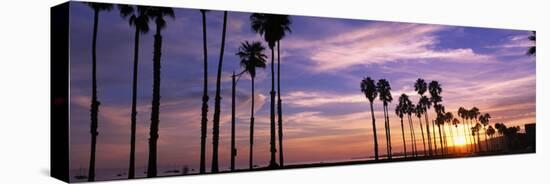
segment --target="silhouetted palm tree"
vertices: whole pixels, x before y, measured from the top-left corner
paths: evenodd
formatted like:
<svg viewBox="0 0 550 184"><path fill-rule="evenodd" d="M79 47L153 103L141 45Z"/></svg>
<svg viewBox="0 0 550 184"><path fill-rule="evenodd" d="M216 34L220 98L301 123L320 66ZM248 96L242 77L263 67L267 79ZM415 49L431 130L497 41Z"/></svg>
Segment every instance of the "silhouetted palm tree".
<svg viewBox="0 0 550 184"><path fill-rule="evenodd" d="M487 113L484 114L479 117L479 120L481 124L483 127L485 133L484 135L486 147L486 151L490 150L489 149L489 146L486 131L487 133L487 128L485 127L489 125L489 120L490 122L491 116Z"/></svg>
<svg viewBox="0 0 550 184"><path fill-rule="evenodd" d="M271 94L271 105L270 103L271 114L270 118L271 122L270 127L271 125L270 133L271 137L270 142L270 150L271 156L270 160L269 167L278 167L278 166L275 160L276 149L275 142L275 84L274 59L275 55L274 52L274 48L275 44L281 40L285 36L286 32L290 31L290 18L286 15L264 14L259 13L255 13L250 16L251 26L253 30L263 36L268 45L271 50L271 66L272 82L270 96ZM283 160L282 152L280 149L280 160ZM280 133L282 133L282 123L278 126L281 127ZM281 137L279 140L282 140L282 134ZM282 117L280 121L282 122Z"/></svg>
<svg viewBox="0 0 550 184"><path fill-rule="evenodd" d="M451 122L452 124L455 128L456 136L460 135L459 134L458 129L458 124L460 124L460 122L457 118L453 118L452 122ZM455 144L455 148L454 150L456 154L456 142ZM455 140L453 136L453 141Z"/></svg>
<svg viewBox="0 0 550 184"><path fill-rule="evenodd" d="M240 59L241 68L242 66L245 72L249 74L251 78L251 109L250 114L251 112L250 127L250 147L249 164L249 168L252 169L253 165L253 155L254 121L254 81L256 74L256 68L266 68L266 60L267 56L263 53L265 49L260 42L254 42L250 43L246 41L239 46L239 50L236 54Z"/></svg>
<svg viewBox="0 0 550 184"><path fill-rule="evenodd" d="M412 141L412 145L413 154L416 158L418 155L417 147L416 143L416 139L415 135L413 122L412 115L416 110L416 107L409 99L406 104L406 112L408 117L410 132L410 136Z"/></svg>
<svg viewBox="0 0 550 184"><path fill-rule="evenodd" d="M136 125L136 120L137 112L136 108L137 88L137 81L138 65L140 34L146 34L149 30L149 13L148 7L144 6L137 6L135 7L127 5L119 5L120 15L124 18L128 18L129 23L131 27L135 28L134 47L133 77L132 88L132 94L131 117L131 140L129 165L128 178L131 179L135 177L135 147Z"/></svg>
<svg viewBox="0 0 550 184"><path fill-rule="evenodd" d="M445 154L444 153L443 136L442 135L441 126L444 125L446 119L445 117L445 113L444 106L440 104L436 104L435 103L434 108L436 112L436 120L434 121L438 128L441 154Z"/></svg>
<svg viewBox="0 0 550 184"><path fill-rule="evenodd" d="M151 17L155 20L156 30L154 37L153 67L153 95L151 115L150 137L149 140L149 157L148 162L147 177L157 177L157 146L159 122L160 92L160 83L162 40L162 36L161 32L166 26L166 22L165 17L175 18L173 9L164 7L151 7L149 12Z"/></svg>
<svg viewBox="0 0 550 184"><path fill-rule="evenodd" d="M362 80L360 85L361 91L369 101L370 105L372 121L373 131L374 140L374 144L375 160L379 160L378 154L378 150L377 131L376 127L375 118L373 104L374 101L378 95L378 93L376 85L374 80L373 80L369 77L368 77Z"/></svg>
<svg viewBox="0 0 550 184"><path fill-rule="evenodd" d="M470 111L471 115L470 113L470 118L476 121L475 126L478 126L479 122L478 124L478 118L480 114L480 112L478 108L477 107L473 107ZM478 136L477 139L477 150L480 151L481 151L481 146L479 140L479 135L475 135ZM480 128L477 128L476 134L478 130L479 131Z"/></svg>
<svg viewBox="0 0 550 184"><path fill-rule="evenodd" d="M468 133L466 122L465 124L465 119L467 119L468 118L467 111L464 107L460 107L458 110L458 114L460 118L461 116L463 127L464 132L464 136L465 138L467 143L466 148L469 153L471 147L470 145L473 144L472 143L471 136L468 136L467 131ZM469 145L467 144L471 144Z"/></svg>
<svg viewBox="0 0 550 184"><path fill-rule="evenodd" d="M424 94L428 89L427 83L423 79L419 78L415 83L414 88L415 86L415 90L420 96L420 98L418 104L419 108L421 108L423 113L425 114L426 130L426 134L428 139L428 143L429 155L431 156L433 155L432 148L432 143L430 134L429 123L428 113L427 111L431 106L431 102L429 98L425 96L424 95Z"/></svg>
<svg viewBox="0 0 550 184"><path fill-rule="evenodd" d="M495 145L494 141L494 137L493 137L496 132L494 128L492 127L494 126L489 125L487 129L486 134L490 137L491 143L491 149L488 150L493 151L494 151L495 146L494 143Z"/></svg>
<svg viewBox="0 0 550 184"><path fill-rule="evenodd" d="M399 101L396 107L395 106L395 111L396 115L400 118L402 134L403 145L404 149L404 156L406 159L407 155L407 150L404 131L403 121L403 117L406 112L407 105L406 104L407 99L408 101L408 97L406 94L402 94L398 99Z"/></svg>
<svg viewBox="0 0 550 184"><path fill-rule="evenodd" d="M219 132L219 129L221 109L221 78L223 59L225 43L226 34L227 20L227 11L224 11L222 31L222 37L220 49L220 53L218 65L217 76L216 88L215 101L215 107L213 121L213 138L212 165L211 167L212 173L216 173L219 171L218 158Z"/></svg>
<svg viewBox="0 0 550 184"><path fill-rule="evenodd" d="M91 151L89 164L88 177L88 181L95 181L95 156L96 144L98 132L97 133L98 123L98 115L99 107L100 103L97 98L97 91L96 68L96 63L97 58L96 53L96 48L97 36L99 21L99 13L102 11L109 11L112 9L112 5L108 4L100 3L86 3L94 12L94 24L93 28L92 49L92 86L91 109L91 124L90 128L91 138Z"/></svg>
<svg viewBox="0 0 550 184"><path fill-rule="evenodd" d="M477 140L478 150L481 151L481 147L478 145L480 145L479 132L481 128L481 125L478 123L477 122L473 128L472 126L472 134L476 136L475 137Z"/></svg>
<svg viewBox="0 0 550 184"><path fill-rule="evenodd" d="M421 118L424 111L420 104L415 106L415 115L418 117L421 130L422 139L423 143L423 149L424 155L422 156L426 156L427 155L427 151L425 139L423 127Z"/></svg>
<svg viewBox="0 0 550 184"><path fill-rule="evenodd" d="M506 139L505 136L504 137L507 128L506 127L503 123L497 123L496 122L495 127L497 131L500 136L500 146L499 146L501 150L505 148L504 146L506 141L504 140Z"/></svg>
<svg viewBox="0 0 550 184"><path fill-rule="evenodd" d="M391 87L389 83L386 79L380 79L377 83L377 90L379 95L379 99L383 102L383 106L385 122L386 137L387 147L387 151L388 159L392 159L392 153L391 138L391 134L389 120L389 114L387 106L393 99L391 93Z"/></svg>
<svg viewBox="0 0 550 184"><path fill-rule="evenodd" d="M433 104L436 115L437 116L436 121L433 121L432 125L435 122L438 122L438 128L440 136L440 143L441 149L443 152L443 147L441 134L441 130L440 125L444 123L442 122L444 117L442 117L445 111L443 106L439 104L442 100L442 98L440 95L442 91L441 85L440 85L438 81L431 81L428 86L428 90L430 94L431 95L430 100ZM434 132L434 142L435 150L437 150L437 148L435 140L435 129Z"/></svg>
<svg viewBox="0 0 550 184"><path fill-rule="evenodd" d="M449 127L449 132L451 135L451 145L454 149L454 137L452 133L452 129L450 129L452 125L452 120L454 119L454 115L450 112L446 112L444 117L446 123L447 124L443 126L445 127ZM448 141L448 139L446 135L444 135L445 139L445 141ZM447 151L448 153L448 146L446 146ZM456 152L456 149L453 150ZM444 132L446 132L445 130Z"/></svg>
<svg viewBox="0 0 550 184"><path fill-rule="evenodd" d="M536 31L532 31L531 33L532 33L528 38L529 40L533 42L533 46L529 47L528 51L527 52L528 55L532 56L536 55Z"/></svg>
<svg viewBox="0 0 550 184"><path fill-rule="evenodd" d="M206 14L207 10L201 9L200 11L202 19L203 49L203 91L201 111L201 139L200 166L199 173L205 173L206 151L207 127L208 117L207 119L208 107L208 102L209 98L208 93L208 66L207 55L208 57L207 50L207 42L206 19Z"/></svg>

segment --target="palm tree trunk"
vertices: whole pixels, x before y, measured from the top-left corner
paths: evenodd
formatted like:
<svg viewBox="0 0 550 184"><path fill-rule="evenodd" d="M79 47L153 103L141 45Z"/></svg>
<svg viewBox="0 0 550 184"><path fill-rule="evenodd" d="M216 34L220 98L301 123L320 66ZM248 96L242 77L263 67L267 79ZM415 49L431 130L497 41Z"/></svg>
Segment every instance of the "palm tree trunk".
<svg viewBox="0 0 550 184"><path fill-rule="evenodd" d="M251 84L251 110L250 129L250 140L249 165L249 169L252 170L253 168L253 152L254 134L254 94L254 77L252 77Z"/></svg>
<svg viewBox="0 0 550 184"><path fill-rule="evenodd" d="M458 128L459 127L455 126L455 131L457 138L459 135L459 133ZM455 154L456 152L456 143L455 145ZM454 140L454 139L453 138L453 140Z"/></svg>
<svg viewBox="0 0 550 184"><path fill-rule="evenodd" d="M426 124L426 128L427 132L426 132L428 140L429 156L433 156L432 143L430 129L430 125L429 121L428 114L429 113L425 112L425 116L424 114Z"/></svg>
<svg viewBox="0 0 550 184"><path fill-rule="evenodd" d="M218 66L217 77L216 88L215 105L215 109L213 121L213 145L212 165L211 169L213 174L219 172L218 161L218 156L219 134L220 115L221 111L221 78L223 59L224 50L226 34L227 16L227 11L224 11L223 23L222 34L222 40L220 48L220 54Z"/></svg>
<svg viewBox="0 0 550 184"><path fill-rule="evenodd" d="M407 150L405 138L404 129L403 123L403 119L402 117L400 118L401 122L402 136L404 151L404 156L406 159L407 155Z"/></svg>
<svg viewBox="0 0 550 184"><path fill-rule="evenodd" d="M388 144L389 159L392 159L392 151L391 138L391 134L389 118L389 114L387 104L385 104L384 107L386 112L385 117L387 126L387 130Z"/></svg>
<svg viewBox="0 0 550 184"><path fill-rule="evenodd" d="M374 103L370 102L371 113L372 121L374 141L374 148L375 156L375 160L378 160L379 158L378 151L378 147L377 132L375 120L375 117L373 108L373 104Z"/></svg>
<svg viewBox="0 0 550 184"><path fill-rule="evenodd" d="M484 129L484 133L482 134L484 134L486 149L486 151L489 151L489 145L487 137L487 132L485 126Z"/></svg>
<svg viewBox="0 0 550 184"><path fill-rule="evenodd" d="M467 134L467 129L466 131L467 127L466 129L467 126L465 120L464 122L464 118L462 118L462 122L464 134L464 138L466 143L465 147L467 152L470 152L470 146L471 142Z"/></svg>
<svg viewBox="0 0 550 184"><path fill-rule="evenodd" d="M454 137L452 130L452 127L449 127L449 131L451 140L450 143L451 141L451 147L453 148L453 152L456 153L456 148L455 144Z"/></svg>
<svg viewBox="0 0 550 184"><path fill-rule="evenodd" d="M280 41L277 41L277 60L278 58L277 65L277 94L278 102L277 100L278 124L279 152L279 156L280 158L279 163L282 168L284 165L283 145L283 137L282 118L282 104L280 86Z"/></svg>
<svg viewBox="0 0 550 184"><path fill-rule="evenodd" d="M273 168L277 167L276 158L276 151L275 124L275 85L274 58L275 56L273 47L271 47L271 76L271 91L270 93L271 97L270 108L271 112L270 117L270 159L269 168Z"/></svg>
<svg viewBox="0 0 550 184"><path fill-rule="evenodd" d="M421 117L418 117L420 125L422 138L423 144L423 149L424 155L422 156L426 156L427 154L426 145L424 133L422 122Z"/></svg>
<svg viewBox="0 0 550 184"><path fill-rule="evenodd" d="M206 16L204 10L201 10L202 20L203 42L203 56L204 60L203 71L203 94L202 98L201 117L201 143L200 164L200 168L199 173L205 173L206 147L207 129L207 125L208 99L209 101L208 92L208 79L207 56L207 45L206 22Z"/></svg>
<svg viewBox="0 0 550 184"><path fill-rule="evenodd" d="M95 161L96 143L98 132L97 133L98 123L98 112L100 103L97 99L97 92L96 69L96 47L97 35L99 16L99 11L95 10L94 13L94 25L93 29L92 52L92 88L91 111L91 127L90 131L91 135L91 151L89 163L88 177L88 181L95 181Z"/></svg>
<svg viewBox="0 0 550 184"><path fill-rule="evenodd" d="M411 116L409 115L408 114L408 119L409 123L410 131L412 143L413 153L414 157L417 157L417 148L415 135L414 131L414 127Z"/></svg>
<svg viewBox="0 0 550 184"><path fill-rule="evenodd" d="M149 142L149 157L148 164L147 177L157 177L157 142L159 135L158 136L159 118L160 94L160 78L161 60L161 56L162 36L160 32L161 28L159 24L157 24L156 33L154 37L154 45L153 68L153 95L151 115L150 137Z"/></svg>
<svg viewBox="0 0 550 184"><path fill-rule="evenodd" d="M433 135L434 147L434 154L437 154L437 148L438 150L437 145L436 132L435 128L435 124L433 120L432 121L432 127L433 133L432 131Z"/></svg>
<svg viewBox="0 0 550 184"><path fill-rule="evenodd" d="M235 141L235 97L236 87L235 72L233 72L232 77L232 90L231 109L231 141L230 160L230 170L233 171L235 170L235 158L236 154Z"/></svg>
<svg viewBox="0 0 550 184"><path fill-rule="evenodd" d="M438 125L439 138L441 150L441 151L442 156L444 154L443 151L444 150L443 145L443 141L441 129L441 127L438 123L437 127Z"/></svg>
<svg viewBox="0 0 550 184"><path fill-rule="evenodd" d="M136 125L136 120L137 112L136 108L137 94L137 83L138 61L139 45L139 41L140 35L139 30L136 26L135 35L134 60L133 67L133 71L132 94L131 117L131 133L130 154L129 165L128 178L132 180L135 176L135 147Z"/></svg>

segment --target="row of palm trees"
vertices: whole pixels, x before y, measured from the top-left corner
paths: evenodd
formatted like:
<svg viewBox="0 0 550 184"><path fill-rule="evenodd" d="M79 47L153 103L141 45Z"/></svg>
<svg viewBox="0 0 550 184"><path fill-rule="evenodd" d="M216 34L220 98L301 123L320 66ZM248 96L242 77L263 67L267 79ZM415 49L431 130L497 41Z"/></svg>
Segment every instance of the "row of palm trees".
<svg viewBox="0 0 550 184"><path fill-rule="evenodd" d="M412 157L418 157L418 147L414 124L414 119L412 115L417 116L422 138L422 151L425 156L443 155L450 154L449 147L453 149L452 153L458 153L454 137L460 135L458 125L463 124L463 133L466 143L467 152L470 153L494 150L489 148L489 137L494 139L495 129L490 123L491 116L487 113L482 114L476 106L469 109L462 107L457 110L458 117L451 112L446 112L445 108L442 104L442 87L438 81L432 81L428 84L424 79L418 78L413 87L420 97L416 104L411 101L409 96L404 93L399 96L398 103L395 108L395 114L400 119L402 142L403 140L403 155L406 159L411 152ZM360 86L361 91L369 102L372 122L374 142L374 159L379 161L379 145L376 124L376 119L374 113L374 104L377 97L382 102L383 108L384 125L386 141L386 155L388 159L392 159L392 155L391 134L389 122L388 104L392 102L391 87L389 83L386 79L380 79L377 82L370 77L366 77L361 81ZM409 127L410 146L409 147L406 140L404 120L406 119ZM427 111L433 106L436 115L435 119L431 120L431 127ZM479 135L482 128L484 133L485 150L480 143ZM426 131L425 133L422 119L423 115ZM424 95L427 91L431 97ZM501 128L504 124L498 124ZM505 128L499 131L505 132ZM458 119L459 116L462 120L462 122ZM445 135L449 132L450 136ZM449 142L452 144L450 147Z"/></svg>
<svg viewBox="0 0 550 184"><path fill-rule="evenodd" d="M176 19L173 8L142 6L118 5L121 17L128 20L130 26L135 29L134 46L132 90L130 153L128 178L135 178L135 150L136 120L137 112L136 107L138 66L139 62L139 50L140 36L149 32L149 22L154 20L155 30L153 51L153 97L152 101L149 145L149 151L147 171L147 177L157 177L157 146L159 123L161 58L162 48L162 31L167 25L166 18ZM282 115L282 101L280 95L280 41L291 31L290 27L291 23L290 17L286 15L280 15L255 13L250 16L251 29L261 35L268 44L271 51L271 65L272 83L271 87L270 150L270 168L284 167ZM88 174L88 181L95 181L95 158L99 107L100 103L97 97L96 64L96 44L100 12L113 10L113 5L102 3L86 3L94 12L94 22L92 44L92 72L91 133L91 150ZM250 42L244 41L236 54L240 59L243 70L238 76L244 73L248 73L252 79L251 96L252 100L250 126L250 150L249 169L253 169L254 93L254 80L257 68L265 68L267 56L262 53L265 49L259 41ZM218 65L213 120L212 149L212 160L211 173L219 172L218 150L219 144L219 129L221 109L221 77L226 35L227 18L228 12L224 11L220 54ZM207 10L200 10L202 20L204 69L203 90L201 110L201 127L200 166L199 173L206 173L206 145L208 118L208 75L207 71L208 65L207 51L206 16ZM234 158L236 154L234 143L234 98L232 111L233 117L232 127L231 170L234 170ZM275 90L274 53L275 45L277 49L277 110L275 110ZM276 136L275 111L277 112L277 117L279 145L279 164L276 158Z"/></svg>

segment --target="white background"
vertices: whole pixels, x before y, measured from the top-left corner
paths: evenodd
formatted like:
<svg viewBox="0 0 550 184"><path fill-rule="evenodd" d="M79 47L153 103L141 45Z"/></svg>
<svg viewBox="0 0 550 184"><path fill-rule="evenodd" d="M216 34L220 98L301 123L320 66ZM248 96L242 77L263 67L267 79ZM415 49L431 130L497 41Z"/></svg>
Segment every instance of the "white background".
<svg viewBox="0 0 550 184"><path fill-rule="evenodd" d="M369 2L365 0L228 0L171 0L111 0L107 2L118 2L183 7L247 11L272 12L295 15L307 15L423 23L537 30L537 130L538 150L535 154L427 161L333 167L323 168L229 174L121 181L117 183L247 183L372 183L380 182L389 183L506 183L539 183L548 182L550 167L550 159L548 137L549 127L544 122L549 119L548 113L550 106L548 94L549 64L545 54L549 51L546 46L550 41L547 36L550 32L549 11L550 5L543 0L486 1L476 0L456 0L447 2L439 0L380 0ZM49 48L49 7L64 2L63 0L12 0L2 2L0 13L0 177L0 183L63 183L55 179L49 177Z"/></svg>

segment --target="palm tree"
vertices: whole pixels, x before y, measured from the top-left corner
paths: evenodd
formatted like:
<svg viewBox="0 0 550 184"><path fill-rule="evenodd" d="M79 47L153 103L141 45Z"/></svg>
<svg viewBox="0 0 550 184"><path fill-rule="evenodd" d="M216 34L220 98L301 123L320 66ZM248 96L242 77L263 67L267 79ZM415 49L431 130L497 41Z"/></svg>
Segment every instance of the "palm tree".
<svg viewBox="0 0 550 184"><path fill-rule="evenodd" d="M443 124L443 117L442 117L445 111L443 106L439 104L442 100L442 98L440 95L442 91L441 85L440 85L438 81L431 81L428 86L428 90L430 94L431 95L430 100L433 104L437 117L436 121L439 123L438 128L440 136L440 143L441 149L443 152L443 147L441 134L440 125ZM435 129L434 132L434 145L436 145L435 138ZM433 125L435 121L432 121ZM437 147L434 149L437 150Z"/></svg>
<svg viewBox="0 0 550 184"><path fill-rule="evenodd" d="M501 145L499 146L501 150L504 149L505 141L506 143L505 138L506 140L505 135L504 137L507 127L502 123L497 123L495 124L495 128L496 128L498 133L500 136L500 140L501 140L499 144Z"/></svg>
<svg viewBox="0 0 550 184"><path fill-rule="evenodd" d="M410 130L410 134L412 142L412 146L414 155L416 158L418 155L417 150L416 139L414 129L413 121L411 116L416 110L416 108L414 104L409 100L408 100L406 104L406 112L408 116L409 126Z"/></svg>
<svg viewBox="0 0 550 184"><path fill-rule="evenodd" d="M212 173L216 173L219 171L218 160L219 131L220 117L221 109L221 78L223 59L224 50L226 34L227 18L227 11L224 11L223 22L222 33L222 37L220 49L220 53L218 65L217 76L216 88L215 101L215 107L213 121L213 138L212 165L211 167Z"/></svg>
<svg viewBox="0 0 550 184"><path fill-rule="evenodd" d="M208 76L207 47L206 14L207 10L201 9L200 11L202 18L203 45L203 91L201 111L201 141L200 166L199 173L205 173L206 151L207 125L208 119L207 120L208 104L209 97L208 94Z"/></svg>
<svg viewBox="0 0 550 184"><path fill-rule="evenodd" d="M286 15L279 15L269 14L253 13L250 17L251 25L252 29L257 33L263 36L269 47L271 51L271 74L272 78L271 89L270 96L271 94L271 100L270 107L271 111L270 122L270 136L271 134L270 143L270 150L271 156L270 160L269 167L273 168L278 166L275 159L276 152L275 139L275 90L274 54L274 48L275 44L281 40L285 36L286 32L290 31L290 18ZM279 140L282 141L282 119L280 115L279 118L280 137ZM280 149L280 160L283 160L283 154Z"/></svg>
<svg viewBox="0 0 550 184"><path fill-rule="evenodd" d="M488 141L486 131L487 133L487 128L485 127L489 125L489 123L491 116L487 113L484 114L479 117L479 120L481 124L483 127L485 134L484 133L486 147L486 151L490 150L489 149Z"/></svg>
<svg viewBox="0 0 550 184"><path fill-rule="evenodd" d="M172 18L176 18L175 17L173 9L164 7L151 7L149 12L151 17L154 19L156 26L156 31L154 37L153 67L153 95L151 115L150 135L149 144L149 157L148 162L147 177L157 177L157 146L159 122L160 92L160 78L161 60L162 40L162 36L161 32L166 26L166 22L165 17L167 16Z"/></svg>
<svg viewBox="0 0 550 184"><path fill-rule="evenodd" d="M472 126L472 134L476 136L475 137L477 140L478 150L481 151L481 147L478 145L480 145L479 143L480 141L479 136L479 132L481 128L481 125L478 123L477 122L473 128Z"/></svg>
<svg viewBox="0 0 550 184"><path fill-rule="evenodd" d="M427 155L426 144L425 140L423 127L421 118L423 113L424 113L424 109L422 108L420 104L419 104L415 106L415 115L418 117L421 130L422 139L423 143L423 149L424 155L422 156L426 156Z"/></svg>
<svg viewBox="0 0 550 184"><path fill-rule="evenodd" d="M466 126L465 119L467 119L467 111L464 107L460 107L457 112L459 116L460 118L461 116L463 127L464 132L464 136L465 138L467 143L466 146L467 151L469 152L470 148L470 145L467 145L472 143L471 137L470 136L466 136L468 135L467 132L468 132Z"/></svg>
<svg viewBox="0 0 550 184"><path fill-rule="evenodd" d="M250 135L250 147L249 164L249 168L252 169L253 165L253 149L254 127L254 81L256 74L256 68L266 68L266 60L267 56L263 53L265 49L260 42L254 42L250 43L246 41L240 44L239 50L236 54L240 59L241 68L243 66L245 72L249 74L251 78L251 104Z"/></svg>
<svg viewBox="0 0 550 184"><path fill-rule="evenodd" d="M400 118L402 134L403 145L404 149L404 156L406 159L407 155L407 150L404 131L403 121L403 117L406 112L407 105L406 104L407 99L408 101L408 97L406 94L402 94L399 98L399 101L396 107L395 106L395 111L396 115Z"/></svg>
<svg viewBox="0 0 550 184"><path fill-rule="evenodd" d="M492 127L494 126L489 125L487 129L486 134L490 137L491 141L491 149L489 150L494 151L495 146L494 143L494 137L493 137L496 132L494 128Z"/></svg>
<svg viewBox="0 0 550 184"><path fill-rule="evenodd" d="M476 121L475 127L476 125L477 127L479 123L478 122L478 117L480 116L480 112L478 108L477 107L473 107L471 110L470 118ZM481 146L479 142L479 135L476 136L478 136L477 139L477 149L480 153L481 149ZM478 132L480 128L477 128L477 130Z"/></svg>
<svg viewBox="0 0 550 184"><path fill-rule="evenodd" d="M131 117L131 140L128 178L131 179L135 177L135 147L136 125L136 120L137 112L136 108L137 88L138 59L139 53L139 42L141 34L146 34L149 30L149 20L148 7L144 6L137 6L135 7L127 5L119 5L120 15L124 18L128 18L129 23L131 27L135 28L134 47L133 79L132 86L132 94Z"/></svg>
<svg viewBox="0 0 550 184"><path fill-rule="evenodd" d="M444 106L440 104L436 104L435 103L434 108L436 112L436 120L434 121L438 128L439 136L439 140L440 144L441 154L444 154L443 136L442 135L441 126L444 125L445 121L445 113Z"/></svg>
<svg viewBox="0 0 550 184"><path fill-rule="evenodd" d="M387 151L388 159L392 159L391 135L389 120L389 114L387 106L393 99L391 93L391 87L389 83L386 79L380 79L377 83L377 90L379 95L379 99L383 102L383 106L385 122L386 137L387 147Z"/></svg>
<svg viewBox="0 0 550 184"><path fill-rule="evenodd" d="M456 136L460 135L459 134L458 129L458 124L460 124L460 122L457 118L453 118L452 122L451 120L452 126L456 127L455 128ZM455 149L454 149L456 153L456 146L455 144ZM453 140L454 142L454 137Z"/></svg>
<svg viewBox="0 0 550 184"><path fill-rule="evenodd" d="M532 56L536 55L536 31L532 31L531 33L532 33L528 38L529 40L533 42L534 45L530 47L529 48L527 52L527 55Z"/></svg>
<svg viewBox="0 0 550 184"><path fill-rule="evenodd" d="M361 91L365 96L368 100L370 104L371 113L373 130L374 142L375 161L379 159L378 154L378 148L377 131L376 127L374 111L373 104L374 101L378 95L377 87L374 80L373 80L369 77L367 77L362 80L360 85Z"/></svg>
<svg viewBox="0 0 550 184"><path fill-rule="evenodd" d="M109 11L112 9L112 5L108 4L100 3L86 3L94 12L94 24L93 28L92 49L92 86L91 109L91 124L90 128L91 138L91 151L89 163L88 177L88 181L95 181L95 160L96 144L98 132L97 133L98 123L98 115L99 107L100 103L97 98L97 91L96 68L96 62L97 58L96 53L96 48L97 36L99 20L99 13L102 11Z"/></svg>
<svg viewBox="0 0 550 184"><path fill-rule="evenodd" d="M454 144L454 137L452 133L452 129L450 129L452 124L452 120L454 119L454 115L450 112L446 112L444 118L446 123L447 123L446 125L451 125L447 127L449 127L449 132L451 135L451 145L456 153L456 148L453 147L455 147ZM445 141L449 141L448 140L447 136L443 136L445 137ZM448 146L446 148L448 153ZM445 125L443 126L446 127ZM444 132L446 132L445 130Z"/></svg>
<svg viewBox="0 0 550 184"><path fill-rule="evenodd" d="M427 90L427 84L424 80L424 79L419 78L415 83L414 87L417 92L420 96L419 102L418 103L418 107L422 109L422 111L425 115L426 129L426 134L428 139L428 143L429 155L431 156L433 155L432 148L432 143L430 134L429 123L428 114L427 110L431 108L431 103L430 99L425 96L424 95L424 94Z"/></svg>

